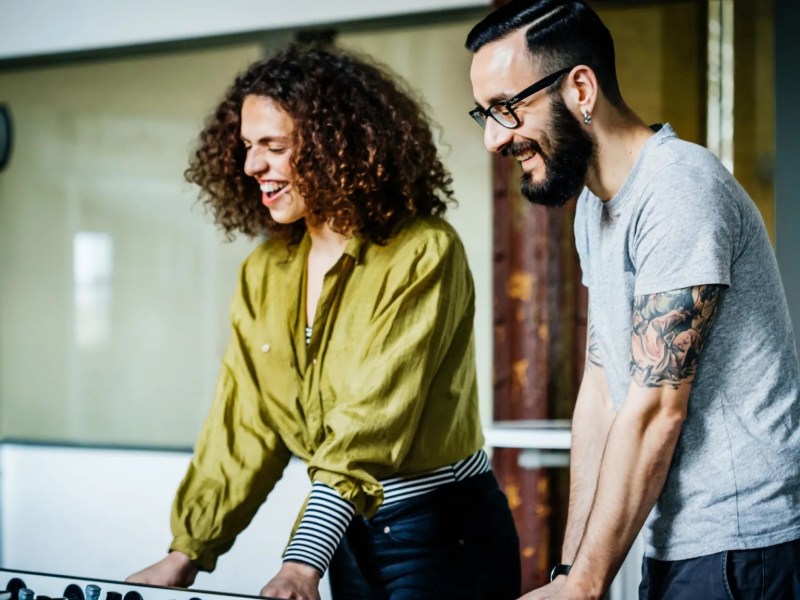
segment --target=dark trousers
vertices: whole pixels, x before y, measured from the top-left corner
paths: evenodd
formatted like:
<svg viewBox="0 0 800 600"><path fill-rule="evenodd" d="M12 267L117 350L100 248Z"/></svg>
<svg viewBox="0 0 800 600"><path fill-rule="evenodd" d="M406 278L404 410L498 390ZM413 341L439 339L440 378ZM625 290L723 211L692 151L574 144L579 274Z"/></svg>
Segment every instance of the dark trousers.
<svg viewBox="0 0 800 600"><path fill-rule="evenodd" d="M647 558L643 560L643 578L639 591L639 600L800 600L800 539L792 542L751 550L735 550L679 561L663 561Z"/></svg>
<svg viewBox="0 0 800 600"><path fill-rule="evenodd" d="M519 541L506 497L499 488L492 472L447 485L430 493L383 507L373 519L357 517L353 520L333 558L330 568L330 582L334 600L408 600L412 599L511 600L519 598L521 586Z"/></svg>

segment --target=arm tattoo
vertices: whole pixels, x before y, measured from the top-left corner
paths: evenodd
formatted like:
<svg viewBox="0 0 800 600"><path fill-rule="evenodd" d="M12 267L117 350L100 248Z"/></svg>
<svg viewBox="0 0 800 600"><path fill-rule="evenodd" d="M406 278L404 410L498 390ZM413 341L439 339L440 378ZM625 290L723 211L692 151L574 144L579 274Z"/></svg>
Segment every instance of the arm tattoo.
<svg viewBox="0 0 800 600"><path fill-rule="evenodd" d="M590 318L587 339L587 343L585 363L585 369L587 369L591 366L602 367L602 363L600 357L599 344L595 332L593 323Z"/></svg>
<svg viewBox="0 0 800 600"><path fill-rule="evenodd" d="M692 381L697 367L698 357L705 339L714 319L722 289L720 285L701 285L694 287L635 297L633 309L633 327L631 343L631 373L634 380L642 387L659 387L670 384L676 389L679 384Z"/></svg>

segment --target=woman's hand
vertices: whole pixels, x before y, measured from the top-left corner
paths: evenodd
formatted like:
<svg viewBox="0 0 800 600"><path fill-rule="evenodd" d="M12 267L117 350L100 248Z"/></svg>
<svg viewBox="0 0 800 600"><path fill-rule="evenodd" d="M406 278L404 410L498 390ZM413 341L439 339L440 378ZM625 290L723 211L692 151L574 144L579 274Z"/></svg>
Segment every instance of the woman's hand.
<svg viewBox="0 0 800 600"><path fill-rule="evenodd" d="M262 588L260 595L275 598L297 600L320 600L318 588L321 577L319 572L315 568L305 564L296 562L285 562L276 576Z"/></svg>
<svg viewBox="0 0 800 600"><path fill-rule="evenodd" d="M178 551L172 551L160 561L144 569L133 574L126 578L125 582L170 587L188 587L193 583L199 570L186 554Z"/></svg>

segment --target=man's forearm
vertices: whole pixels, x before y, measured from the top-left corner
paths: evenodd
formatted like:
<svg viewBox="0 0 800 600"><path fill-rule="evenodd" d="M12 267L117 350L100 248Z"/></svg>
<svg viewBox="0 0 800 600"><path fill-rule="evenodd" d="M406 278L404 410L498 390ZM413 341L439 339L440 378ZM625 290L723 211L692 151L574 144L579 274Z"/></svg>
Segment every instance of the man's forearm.
<svg viewBox="0 0 800 600"><path fill-rule="evenodd" d="M606 427L602 426L606 424L573 424L572 433L572 449L570 455L570 488L568 514L561 559L562 563L573 563L583 536L594 499L602 457L610 424Z"/></svg>
<svg viewBox="0 0 800 600"><path fill-rule="evenodd" d="M602 459L596 493L583 536L568 579L569 586L583 592L589 597L600 597L606 591L662 489L668 472L683 420L682 414L663 409L656 401L651 411L643 410L644 399L629 397L612 426Z"/></svg>
<svg viewBox="0 0 800 600"><path fill-rule="evenodd" d="M583 535L594 498L599 474L601 461L609 431L615 415L611 401L606 392L606 385L602 371L592 372L598 367L590 367L581 388L572 421L572 437L570 459L570 488L568 516L562 550L561 562L571 564L574 560Z"/></svg>

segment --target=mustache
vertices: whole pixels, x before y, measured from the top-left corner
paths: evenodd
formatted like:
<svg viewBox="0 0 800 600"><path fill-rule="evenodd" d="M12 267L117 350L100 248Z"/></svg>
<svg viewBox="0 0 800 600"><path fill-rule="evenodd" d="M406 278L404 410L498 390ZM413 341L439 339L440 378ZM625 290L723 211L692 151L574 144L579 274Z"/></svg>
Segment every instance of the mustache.
<svg viewBox="0 0 800 600"><path fill-rule="evenodd" d="M527 141L511 143L502 149L501 153L503 157L512 156L516 157L533 151L544 158L546 157L540 145L534 140L525 140Z"/></svg>

